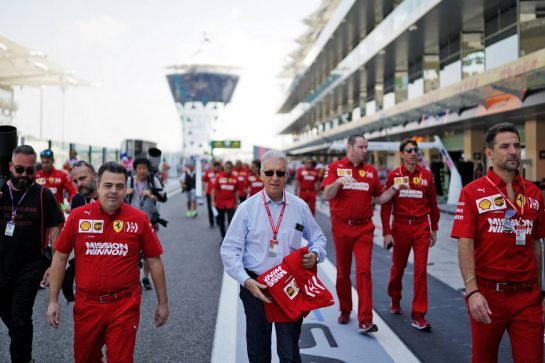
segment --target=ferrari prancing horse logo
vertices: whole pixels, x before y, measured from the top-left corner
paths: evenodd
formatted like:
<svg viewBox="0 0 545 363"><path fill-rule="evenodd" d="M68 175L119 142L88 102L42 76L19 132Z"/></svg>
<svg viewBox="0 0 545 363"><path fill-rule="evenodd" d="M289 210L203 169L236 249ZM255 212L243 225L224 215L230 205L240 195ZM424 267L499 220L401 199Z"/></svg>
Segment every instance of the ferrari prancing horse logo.
<svg viewBox="0 0 545 363"><path fill-rule="evenodd" d="M115 232L119 233L123 228L124 223L122 222L124 221L117 220L113 222L113 225Z"/></svg>

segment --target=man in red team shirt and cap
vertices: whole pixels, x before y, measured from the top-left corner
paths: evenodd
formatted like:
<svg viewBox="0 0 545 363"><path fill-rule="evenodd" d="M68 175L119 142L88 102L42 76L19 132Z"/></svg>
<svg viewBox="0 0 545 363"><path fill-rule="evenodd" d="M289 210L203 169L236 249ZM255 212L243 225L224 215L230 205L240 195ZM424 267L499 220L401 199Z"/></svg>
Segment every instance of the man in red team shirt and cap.
<svg viewBox="0 0 545 363"><path fill-rule="evenodd" d="M372 307L372 293L371 262L374 226L372 219L373 214L372 201L381 204L387 202L402 188L408 188L407 183L395 184L384 193L375 168L365 162L367 155L368 141L361 135L353 135L348 138L347 151L347 156L342 160L329 164L322 183L324 197L330 201L332 228L336 257L337 276L336 287L341 312L338 321L341 325L349 322L352 305L350 273L351 275L352 254L354 254L356 263L356 287L358 294L358 311L359 333L365 333L377 332L378 328L373 322Z"/></svg>
<svg viewBox="0 0 545 363"><path fill-rule="evenodd" d="M498 362L498 346L506 329L509 335L514 362L543 362L543 335L544 329L542 275L542 249L539 239L545 237L545 214L542 194L534 184L520 176L519 169L521 161L521 144L518 131L512 123L500 123L489 128L485 135L485 154L492 165L485 176L474 181L463 188L459 199L451 236L458 239L459 264L466 291L466 300L470 317L472 340L472 362L477 363Z"/></svg>
<svg viewBox="0 0 545 363"><path fill-rule="evenodd" d="M74 310L74 357L76 362L101 362L102 346L106 344L106 357L108 362L132 362L137 329L139 322L141 294L138 263L141 250L148 262L156 291L158 302L155 312L155 323L158 328L166 323L169 313L166 285L163 265L161 259L162 247L145 213L127 204L123 203L127 187L127 172L124 167L114 162L107 162L98 170L98 183L99 201L75 209L70 215L55 246L55 251L51 268L49 305L47 313L49 324L58 329L60 321L60 312L58 298L64 274L66 263L71 252L75 250L76 270L76 290Z"/></svg>
<svg viewBox="0 0 545 363"><path fill-rule="evenodd" d="M36 183L50 189L55 196L59 206L63 207L64 197L64 191L66 191L68 202L71 202L73 196L77 193L76 189L71 180L69 175L63 171L55 169L54 164L54 155L52 150L46 149L41 152L40 155L42 169L36 173ZM69 205L66 205L63 209L67 212L71 211Z"/></svg>
<svg viewBox="0 0 545 363"><path fill-rule="evenodd" d="M399 148L402 158L402 165L388 174L385 187L388 188L397 183L408 182L410 189L401 191L389 202L382 205L381 214L385 248L393 247L392 264L388 289L388 294L391 299L390 312L398 315L401 311L400 305L403 274L412 248L414 255L414 288L412 310L412 326L423 331L429 331L432 327L424 318L428 308L427 289L427 261L429 248L435 244L439 217L435 187L432 173L418 164L418 145L416 141L411 139L402 140ZM390 216L393 212L394 218L393 224L390 229Z"/></svg>

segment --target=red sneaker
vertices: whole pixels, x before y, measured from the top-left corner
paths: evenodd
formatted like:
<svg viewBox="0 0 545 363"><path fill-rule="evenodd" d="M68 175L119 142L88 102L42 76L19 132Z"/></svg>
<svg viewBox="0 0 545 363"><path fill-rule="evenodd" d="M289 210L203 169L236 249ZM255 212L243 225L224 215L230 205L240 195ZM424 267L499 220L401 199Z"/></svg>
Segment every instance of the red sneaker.
<svg viewBox="0 0 545 363"><path fill-rule="evenodd" d="M412 321L412 327L413 327L421 331L425 331L427 332L431 330L431 325L425 320L423 316L417 316L419 317L414 317Z"/></svg>
<svg viewBox="0 0 545 363"><path fill-rule="evenodd" d="M391 300L390 307L390 313L395 314L399 314L401 313L401 309L400 302L398 301Z"/></svg>
<svg viewBox="0 0 545 363"><path fill-rule="evenodd" d="M348 312L344 312L342 310L338 318L338 323L341 324L348 324L348 323L350 319L350 313Z"/></svg>
<svg viewBox="0 0 545 363"><path fill-rule="evenodd" d="M376 332L378 331L378 327L374 324L371 322L361 322L359 325L358 330L360 333L365 334L369 333Z"/></svg>

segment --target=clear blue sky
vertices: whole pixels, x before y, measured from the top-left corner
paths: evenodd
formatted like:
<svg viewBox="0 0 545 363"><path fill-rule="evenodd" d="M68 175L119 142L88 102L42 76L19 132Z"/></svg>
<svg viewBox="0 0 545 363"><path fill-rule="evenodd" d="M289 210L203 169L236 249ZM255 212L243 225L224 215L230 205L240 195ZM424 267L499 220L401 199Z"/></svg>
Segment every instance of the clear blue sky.
<svg viewBox="0 0 545 363"><path fill-rule="evenodd" d="M174 151L179 147L181 135L179 118L165 78L166 66L180 63L209 62L239 66L241 79L229 109L225 114L226 124L220 129L224 138L242 138L246 149L252 145L279 146L279 140L274 136L279 129L280 117L274 114L284 96L277 76L289 53L296 48L295 38L307 30L302 20L319 6L320 0L290 1L286 0L266 1L234 0L230 1L147 0L35 1L4 1L0 15L0 33L28 47L46 52L49 59L67 68L76 70L81 77L100 84L100 88L71 88L65 93L66 119L65 134L67 140L118 147L123 138L142 138L158 141L161 148ZM39 135L39 93L38 89L16 89L16 99L20 109L15 123L23 133ZM44 112L45 127L44 136L60 140L61 131L62 98L59 88L47 88L44 94L45 105ZM200 45L204 31L211 40L209 48L199 56L191 58Z"/></svg>

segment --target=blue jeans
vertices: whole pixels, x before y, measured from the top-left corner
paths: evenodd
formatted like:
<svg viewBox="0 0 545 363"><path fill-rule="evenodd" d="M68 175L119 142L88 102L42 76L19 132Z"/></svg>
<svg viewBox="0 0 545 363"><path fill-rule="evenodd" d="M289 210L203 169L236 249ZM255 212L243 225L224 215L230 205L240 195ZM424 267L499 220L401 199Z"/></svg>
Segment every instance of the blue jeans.
<svg viewBox="0 0 545 363"><path fill-rule="evenodd" d="M241 286L240 293L240 297L243 303L246 317L246 338L248 358L250 363L271 363L271 342L272 324L267 321L263 302L259 299L253 296L249 290ZM277 344L277 353L281 363L285 363L289 362L300 363L301 359L298 345L301 331L302 318L296 322L290 323L274 323L276 332Z"/></svg>

